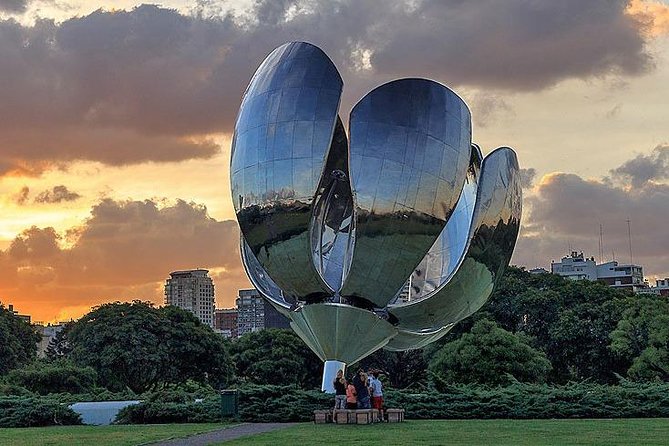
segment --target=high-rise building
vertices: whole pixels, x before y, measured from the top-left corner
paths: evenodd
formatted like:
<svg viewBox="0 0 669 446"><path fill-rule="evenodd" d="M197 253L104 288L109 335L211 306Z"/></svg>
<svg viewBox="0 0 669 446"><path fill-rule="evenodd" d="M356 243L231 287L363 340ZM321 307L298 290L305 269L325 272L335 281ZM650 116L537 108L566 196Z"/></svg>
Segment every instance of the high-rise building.
<svg viewBox="0 0 669 446"><path fill-rule="evenodd" d="M171 273L165 284L165 305L173 305L191 312L203 323L213 328L214 324L215 293L213 281L208 275L208 270L203 269L176 271Z"/></svg>
<svg viewBox="0 0 669 446"><path fill-rule="evenodd" d="M216 309L214 313L214 331L228 338L238 338L238 327L237 323L238 313L237 309L232 308L230 309Z"/></svg>
<svg viewBox="0 0 669 446"><path fill-rule="evenodd" d="M239 336L266 328L289 328L290 326L288 319L282 315L264 299L260 295L256 289L240 290L236 302L238 314L237 317L237 332Z"/></svg>

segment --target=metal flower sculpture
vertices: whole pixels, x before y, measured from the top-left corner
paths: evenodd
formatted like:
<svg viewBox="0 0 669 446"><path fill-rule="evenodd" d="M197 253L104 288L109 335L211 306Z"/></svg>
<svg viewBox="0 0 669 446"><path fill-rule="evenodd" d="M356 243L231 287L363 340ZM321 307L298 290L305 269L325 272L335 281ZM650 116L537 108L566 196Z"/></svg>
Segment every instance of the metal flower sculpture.
<svg viewBox="0 0 669 446"><path fill-rule="evenodd" d="M373 90L357 103L350 114L349 139L338 113L343 82L332 61L318 47L302 42L290 42L274 50L257 69L245 93L235 127L231 161L232 196L241 232L242 261L253 285L280 312L290 319L292 328L325 363L323 390L330 389L335 371L361 359L381 348L398 351L419 348L444 336L459 321L476 311L485 303L509 261L517 238L521 213L521 191L518 162L513 150L504 146L483 157L479 148L471 143L471 115L466 103L450 89L432 80L414 78L394 80Z"/></svg>

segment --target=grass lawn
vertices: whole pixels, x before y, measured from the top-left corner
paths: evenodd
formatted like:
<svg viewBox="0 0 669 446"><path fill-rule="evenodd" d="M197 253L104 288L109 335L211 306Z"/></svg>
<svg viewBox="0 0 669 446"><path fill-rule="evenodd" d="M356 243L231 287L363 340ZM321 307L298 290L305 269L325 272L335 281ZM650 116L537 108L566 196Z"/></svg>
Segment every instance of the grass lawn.
<svg viewBox="0 0 669 446"><path fill-rule="evenodd" d="M239 446L320 445L372 445L395 446L418 445L425 446L458 445L578 445L669 445L669 419L617 419L613 420L459 420L409 421L399 424L382 424L361 426L349 425L325 425L303 424L290 428L224 443L225 446Z"/></svg>
<svg viewBox="0 0 669 446"><path fill-rule="evenodd" d="M74 426L27 428L8 428L0 429L0 445L23 446L77 446L82 445L105 446L132 446L150 442L195 434L209 431L232 425L228 424L172 424L168 425L130 425L108 426Z"/></svg>

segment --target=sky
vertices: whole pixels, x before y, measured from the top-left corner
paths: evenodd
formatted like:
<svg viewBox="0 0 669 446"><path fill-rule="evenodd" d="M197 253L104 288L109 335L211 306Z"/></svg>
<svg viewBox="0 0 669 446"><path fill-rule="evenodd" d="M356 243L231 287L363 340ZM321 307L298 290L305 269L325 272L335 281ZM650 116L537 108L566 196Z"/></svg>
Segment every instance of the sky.
<svg viewBox="0 0 669 446"><path fill-rule="evenodd" d="M238 231L230 198L229 167L231 133L243 92L257 66L272 49L290 40L304 40L318 45L334 60L344 80L341 117L371 88L400 77L429 77L450 86L466 100L473 114L473 140L487 153L502 145L516 149L524 178L524 207L521 231L512 264L545 268L573 249L599 258L599 227L603 229L603 260L630 261L627 219L632 227L632 261L643 265L647 279L669 277L669 17L669 4L660 1L568 0L557 2L525 0L463 2L459 0L368 1L324 0L165 1L147 5L132 1L0 0L0 300L39 321L51 322L79 317L99 303L137 299L163 303L163 283L173 269L208 268L215 282L217 307L232 307L238 289L249 286L238 255Z"/></svg>

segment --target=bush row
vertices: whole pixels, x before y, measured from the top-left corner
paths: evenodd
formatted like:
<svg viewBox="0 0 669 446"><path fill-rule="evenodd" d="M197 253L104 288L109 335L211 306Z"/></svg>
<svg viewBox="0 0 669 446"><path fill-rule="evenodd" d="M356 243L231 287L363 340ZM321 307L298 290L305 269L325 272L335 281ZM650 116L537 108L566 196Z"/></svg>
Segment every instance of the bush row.
<svg viewBox="0 0 669 446"><path fill-rule="evenodd" d="M51 399L45 398L5 397L0 398L0 428L13 427L28 427L58 425L74 425L81 424L80 416L74 412L65 405Z"/></svg>
<svg viewBox="0 0 669 446"><path fill-rule="evenodd" d="M512 418L616 418L639 417L669 417L669 383L642 384L623 381L619 385L611 386L589 383L572 383L562 386L515 383L504 387L490 387L474 385L461 385L446 387L443 392L429 391L418 393L388 390L385 395L387 407L400 407L405 409L407 418L423 419ZM125 424L180 423L216 422L221 420L221 400L217 391L201 389L189 392L182 389L164 389L160 391L140 395L143 403L127 407L118 414L117 422ZM310 421L314 410L333 407L333 397L314 390L301 390L294 387L265 385L248 385L239 389L239 418L245 422ZM89 394L79 395L64 394L40 397L30 394L0 397L0 427L39 426L59 424L77 424L81 421L66 405L71 402L90 400ZM96 394L94 399L121 399L118 394ZM13 394L20 394L16 388L11 388Z"/></svg>
<svg viewBox="0 0 669 446"><path fill-rule="evenodd" d="M449 387L444 393L434 392L418 394L398 391L386 391L386 407L404 407L407 418L420 419L513 418L616 418L639 417L669 417L669 384L636 384L624 382L617 386L609 386L590 383L573 383L563 386L538 385L517 383L504 387L469 386L461 385ZM239 390L240 420L251 422L306 421L312 420L313 410L332 407L333 398L317 391L307 391L281 386L247 386ZM164 401L155 398L142 404L126 408L117 420L122 423L200 422L220 420L220 397L212 394L200 402L184 402Z"/></svg>

